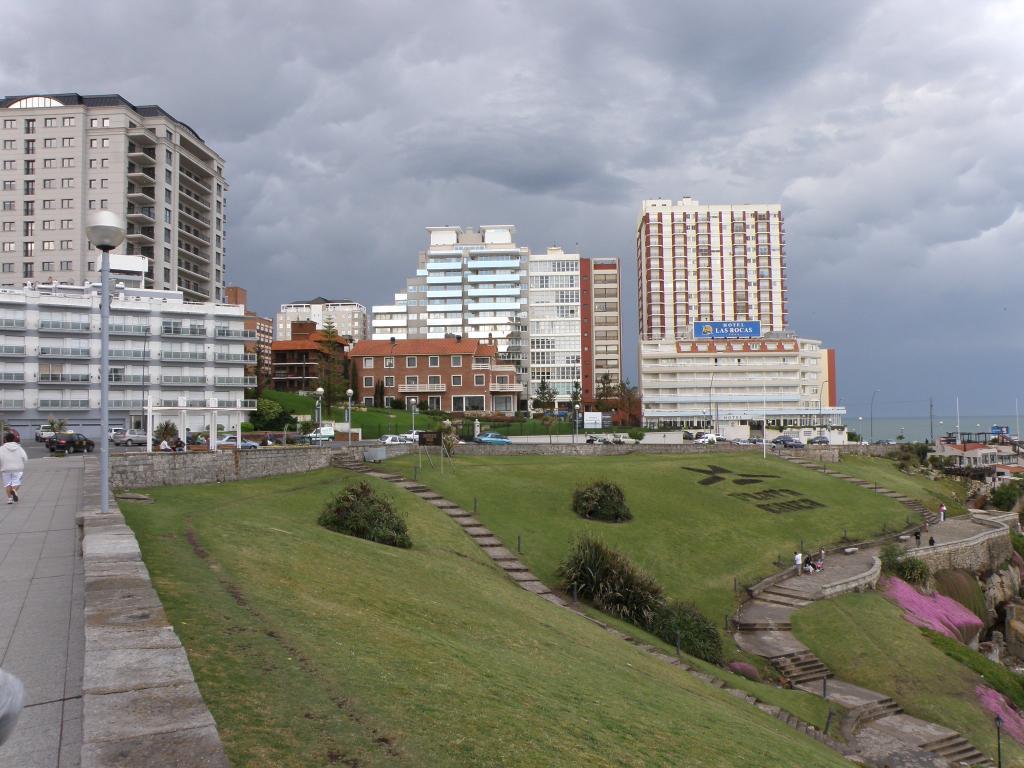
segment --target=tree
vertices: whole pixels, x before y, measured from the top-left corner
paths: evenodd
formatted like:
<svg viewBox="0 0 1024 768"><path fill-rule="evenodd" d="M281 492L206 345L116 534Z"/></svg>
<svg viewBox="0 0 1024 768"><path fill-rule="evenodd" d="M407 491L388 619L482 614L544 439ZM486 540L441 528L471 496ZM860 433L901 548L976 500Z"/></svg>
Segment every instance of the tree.
<svg viewBox="0 0 1024 768"><path fill-rule="evenodd" d="M612 382L610 374L604 373L599 379L596 392L596 410L603 411L609 410L612 406L611 401L615 400L617 396L617 386Z"/></svg>
<svg viewBox="0 0 1024 768"><path fill-rule="evenodd" d="M384 382L381 378L375 386L374 397L374 406L378 408L384 408L385 389Z"/></svg>
<svg viewBox="0 0 1024 768"><path fill-rule="evenodd" d="M178 430L174 422L168 420L158 424L154 430L154 436L161 441L167 440L168 441L178 437Z"/></svg>
<svg viewBox="0 0 1024 768"><path fill-rule="evenodd" d="M556 392L547 381L546 377L543 377L537 389L534 399L534 406L543 410L554 409L556 401Z"/></svg>
<svg viewBox="0 0 1024 768"><path fill-rule="evenodd" d="M625 423L630 424L639 423L639 410L640 398L638 388L631 386L629 380L625 379L619 384L617 393L620 410L623 412L623 416Z"/></svg>
<svg viewBox="0 0 1024 768"><path fill-rule="evenodd" d="M582 390L579 380L573 382L573 385L570 396L571 404L575 411L575 407L581 403L582 395Z"/></svg>
<svg viewBox="0 0 1024 768"><path fill-rule="evenodd" d="M47 425L50 431L54 433L61 433L65 431L67 427L67 422L65 419L57 418L50 418Z"/></svg>
<svg viewBox="0 0 1024 768"><path fill-rule="evenodd" d="M283 407L276 401L260 397L257 401L256 411L251 415L251 422L256 430L274 430L283 429L284 426L292 421L292 417L284 411Z"/></svg>
<svg viewBox="0 0 1024 768"><path fill-rule="evenodd" d="M345 366L347 359L344 355L344 344L337 331L333 318L327 316L321 334L320 348L321 354L321 363L319 381L321 386L324 390L323 400L324 412L329 414L331 407L342 399L342 395L347 388L345 376Z"/></svg>

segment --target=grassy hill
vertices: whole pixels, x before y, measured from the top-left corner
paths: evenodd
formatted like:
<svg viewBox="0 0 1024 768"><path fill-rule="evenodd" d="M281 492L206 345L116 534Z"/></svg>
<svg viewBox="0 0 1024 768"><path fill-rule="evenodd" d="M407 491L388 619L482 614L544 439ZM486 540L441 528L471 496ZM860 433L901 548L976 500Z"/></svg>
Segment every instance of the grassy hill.
<svg viewBox="0 0 1024 768"><path fill-rule="evenodd" d="M964 498L965 492L963 483L955 478L945 477L934 480L923 474L909 474L899 471L896 461L887 458L855 455L844 455L836 470L846 474L878 483L882 486L916 499L932 510L937 510L940 504L946 503L950 516L965 514Z"/></svg>
<svg viewBox="0 0 1024 768"><path fill-rule="evenodd" d="M794 632L839 678L890 695L910 714L961 732L977 748L996 758L996 740L992 717L977 704L974 688L985 679L940 651L920 630L902 618L902 610L877 593L867 593L818 602L793 614ZM1004 766L1024 766L1024 750L1005 734L1003 738Z"/></svg>
<svg viewBox="0 0 1024 768"><path fill-rule="evenodd" d="M354 426L363 430L363 434L366 439L374 439L384 434L405 432L413 428L412 412L395 409L371 408L354 405L352 417ZM268 389L263 392L263 397L277 402L288 412L296 414L314 414L315 398L288 392L280 392ZM416 414L415 423L416 429L432 429L437 427L437 420L424 414ZM331 409L330 416L325 411L324 420L345 421L345 406L337 406Z"/></svg>
<svg viewBox="0 0 1024 768"><path fill-rule="evenodd" d="M446 468L444 475L414 454L389 461L390 467L411 477L415 468L419 479L469 510L476 508L478 517L512 549L522 540L524 561L547 584L557 583L556 570L576 533L591 530L653 573L671 596L693 601L717 624L735 608L734 578L741 586L778 571L777 558L788 566L802 539L806 552L840 541L845 531L851 539L862 539L906 525L907 509L896 502L859 487L757 452L734 454L670 455L635 454L623 456L589 457L526 456L486 457L455 456L455 473ZM571 499L575 486L599 479L613 480L622 487L635 520L617 525L582 520L572 512ZM790 501L808 508L786 511L780 505Z"/></svg>
<svg viewBox="0 0 1024 768"><path fill-rule="evenodd" d="M846 765L837 755L742 702L648 656L580 618L516 588L442 512L406 493L387 489L408 519L414 549L396 550L329 532L314 524L318 510L351 474L338 469L232 484L151 489L154 504L122 503L168 614L187 649L201 689L217 721L233 764L249 766L629 766L674 765L711 766Z"/></svg>

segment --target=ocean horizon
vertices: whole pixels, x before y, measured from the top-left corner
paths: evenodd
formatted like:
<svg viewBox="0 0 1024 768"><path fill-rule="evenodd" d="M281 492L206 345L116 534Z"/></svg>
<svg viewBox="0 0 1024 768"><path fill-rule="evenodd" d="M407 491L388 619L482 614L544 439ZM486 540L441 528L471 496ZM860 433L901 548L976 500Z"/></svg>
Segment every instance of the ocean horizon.
<svg viewBox="0 0 1024 768"><path fill-rule="evenodd" d="M896 439L901 433L906 441L930 441L933 434L936 439L949 433L957 432L957 416L937 415L932 419L916 416L911 417L873 416L873 437L872 436L872 420L866 414L861 419L856 415L848 414L845 422L849 431L862 432L862 438L871 440ZM974 433L983 432L990 435L993 426L1007 427L1011 435L1018 434L1018 417L1014 415L988 415L982 416L962 414L959 421L960 433Z"/></svg>

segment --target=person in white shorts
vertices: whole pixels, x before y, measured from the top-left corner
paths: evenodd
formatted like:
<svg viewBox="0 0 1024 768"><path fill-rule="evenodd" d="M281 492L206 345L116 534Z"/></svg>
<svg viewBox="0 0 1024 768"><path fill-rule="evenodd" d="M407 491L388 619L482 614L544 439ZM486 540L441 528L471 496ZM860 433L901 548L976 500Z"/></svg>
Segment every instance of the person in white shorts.
<svg viewBox="0 0 1024 768"><path fill-rule="evenodd" d="M6 433L4 437L4 442L0 450L0 472L7 497L7 503L11 504L19 501L18 491L21 485L27 457L26 453L12 433Z"/></svg>

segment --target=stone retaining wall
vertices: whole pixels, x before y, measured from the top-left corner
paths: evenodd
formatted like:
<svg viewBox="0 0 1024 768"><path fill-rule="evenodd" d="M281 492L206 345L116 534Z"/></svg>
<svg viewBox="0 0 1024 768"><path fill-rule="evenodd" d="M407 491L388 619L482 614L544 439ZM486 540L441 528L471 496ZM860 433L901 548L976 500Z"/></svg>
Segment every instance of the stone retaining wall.
<svg viewBox="0 0 1024 768"><path fill-rule="evenodd" d="M860 574L823 586L821 590L823 598L828 598L851 592L860 592L870 589L874 589L881 574L881 560L877 557L873 557L871 568Z"/></svg>
<svg viewBox="0 0 1024 768"><path fill-rule="evenodd" d="M108 514L99 510L99 472L96 457L86 458L83 505L81 514L83 563L85 579L85 649L83 683L83 738L80 768L107 768L154 765L229 768L215 722L196 684L185 650L167 619L141 557L139 545L112 498Z"/></svg>
<svg viewBox="0 0 1024 768"><path fill-rule="evenodd" d="M932 546L913 547L907 550L908 555L923 560L932 572L947 569L962 569L977 572L994 569L1008 560L1013 552L1008 528L1002 524L975 518L976 523L993 527L989 530L963 540Z"/></svg>

